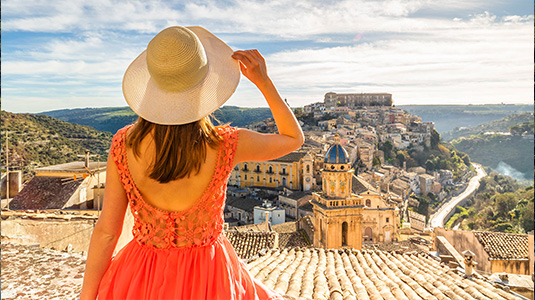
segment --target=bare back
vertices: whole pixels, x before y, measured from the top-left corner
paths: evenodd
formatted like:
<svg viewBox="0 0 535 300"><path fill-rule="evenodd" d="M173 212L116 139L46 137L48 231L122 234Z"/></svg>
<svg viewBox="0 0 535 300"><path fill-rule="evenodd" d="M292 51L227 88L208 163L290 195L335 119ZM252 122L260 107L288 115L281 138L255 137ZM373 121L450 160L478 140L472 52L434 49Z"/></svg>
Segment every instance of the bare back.
<svg viewBox="0 0 535 300"><path fill-rule="evenodd" d="M140 147L140 156L136 157L131 148L126 147L126 153L129 171L136 186L142 194L144 200L150 204L158 208L169 211L182 211L187 209L194 205L201 197L204 193L213 177L216 164L218 149L213 149L210 147L206 147L207 151L206 160L202 165L198 174L192 173L189 178L187 177L166 183L160 183L148 176L149 167L153 160L155 153L155 146L151 135L147 135L142 141ZM130 127L127 134L131 131Z"/></svg>

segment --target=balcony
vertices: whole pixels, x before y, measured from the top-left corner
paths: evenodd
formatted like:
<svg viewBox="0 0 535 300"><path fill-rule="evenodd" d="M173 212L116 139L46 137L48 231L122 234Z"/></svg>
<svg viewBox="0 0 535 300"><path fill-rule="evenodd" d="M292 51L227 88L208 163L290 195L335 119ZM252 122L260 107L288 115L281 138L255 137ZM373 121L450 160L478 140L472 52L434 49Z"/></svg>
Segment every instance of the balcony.
<svg viewBox="0 0 535 300"><path fill-rule="evenodd" d="M283 176L288 176L289 174L284 171L278 173Z"/></svg>
<svg viewBox="0 0 535 300"><path fill-rule="evenodd" d="M260 174L264 172L263 171L258 169L256 169L252 172Z"/></svg>

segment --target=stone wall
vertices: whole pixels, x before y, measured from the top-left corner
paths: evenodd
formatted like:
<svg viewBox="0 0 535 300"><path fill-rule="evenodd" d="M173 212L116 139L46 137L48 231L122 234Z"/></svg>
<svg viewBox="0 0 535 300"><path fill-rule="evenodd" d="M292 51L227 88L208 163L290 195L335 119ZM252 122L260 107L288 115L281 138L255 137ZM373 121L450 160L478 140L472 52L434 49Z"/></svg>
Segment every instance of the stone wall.
<svg viewBox="0 0 535 300"><path fill-rule="evenodd" d="M478 264L476 270L484 274L490 274L492 270L488 255L473 233L470 231L452 230L440 228L435 228L434 231L436 237L440 236L444 236L447 240L455 249L459 254L466 250L470 250L475 254L474 259ZM437 244L437 241L434 242Z"/></svg>
<svg viewBox="0 0 535 300"><path fill-rule="evenodd" d="M15 213L2 211L2 238L16 243L27 244L39 244L40 247L61 250L69 248L73 251L88 251L90 241L93 230L97 220L97 216L85 215L78 214L76 215L50 213ZM128 208L123 225L123 230L114 252L115 253L132 239L131 231L133 224L133 218Z"/></svg>
<svg viewBox="0 0 535 300"><path fill-rule="evenodd" d="M491 273L509 273L514 274L529 275L529 260L525 259L525 260L490 260L491 269Z"/></svg>

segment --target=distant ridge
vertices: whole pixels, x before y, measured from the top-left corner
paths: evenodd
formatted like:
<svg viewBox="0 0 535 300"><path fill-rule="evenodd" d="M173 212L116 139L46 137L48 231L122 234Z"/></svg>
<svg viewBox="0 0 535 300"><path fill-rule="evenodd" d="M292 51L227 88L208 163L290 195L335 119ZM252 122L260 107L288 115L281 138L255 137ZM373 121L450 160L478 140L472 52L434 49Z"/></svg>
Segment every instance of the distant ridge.
<svg viewBox="0 0 535 300"><path fill-rule="evenodd" d="M107 107L103 108L88 108L66 109L50 111L39 113L39 115L45 115L65 121L82 125L90 126L98 130L114 133L119 129L127 125L132 123L137 119L137 115L128 107ZM264 120L272 117L271 111L267 108L245 108L233 106L224 106L214 112L214 115L222 124L229 123L234 126L243 127L252 123Z"/></svg>
<svg viewBox="0 0 535 300"><path fill-rule="evenodd" d="M483 105L400 105L395 107L403 109L410 113L420 116L424 122L431 121L435 123L436 130L441 134L445 132L453 130L457 127L469 127L474 126L503 118L512 114L519 114L525 112L534 112L534 106L523 104L485 104Z"/></svg>

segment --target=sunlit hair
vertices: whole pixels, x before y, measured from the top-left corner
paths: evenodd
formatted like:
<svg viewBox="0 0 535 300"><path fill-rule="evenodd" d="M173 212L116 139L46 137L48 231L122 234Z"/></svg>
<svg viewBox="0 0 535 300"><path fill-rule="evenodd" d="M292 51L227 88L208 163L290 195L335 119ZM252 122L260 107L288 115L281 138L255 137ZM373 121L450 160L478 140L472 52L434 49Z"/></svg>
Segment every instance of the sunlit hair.
<svg viewBox="0 0 535 300"><path fill-rule="evenodd" d="M140 144L145 137L151 135L154 142L155 156L148 170L149 177L156 180L161 183L166 183L173 180L189 177L192 173L198 174L202 164L206 161L207 146L216 149L222 140L222 138L213 124L210 115L198 121L181 125L161 125L153 123L139 117L127 138L126 142L128 147L132 148L134 155L139 158L140 154Z"/></svg>

